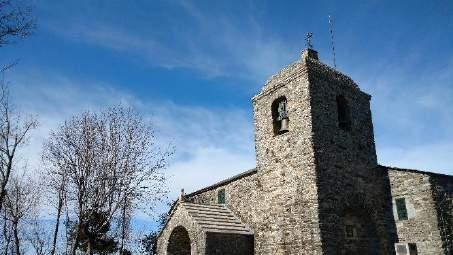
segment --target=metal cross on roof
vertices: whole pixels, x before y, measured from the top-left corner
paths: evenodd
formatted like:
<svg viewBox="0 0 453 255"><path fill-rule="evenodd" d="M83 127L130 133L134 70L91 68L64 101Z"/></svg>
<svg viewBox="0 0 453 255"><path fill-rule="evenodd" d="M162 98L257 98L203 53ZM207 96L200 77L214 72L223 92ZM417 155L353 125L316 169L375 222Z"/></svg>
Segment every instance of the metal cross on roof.
<svg viewBox="0 0 453 255"><path fill-rule="evenodd" d="M313 33L309 32L308 31L305 35L306 47L312 49L313 47L312 43L312 39Z"/></svg>

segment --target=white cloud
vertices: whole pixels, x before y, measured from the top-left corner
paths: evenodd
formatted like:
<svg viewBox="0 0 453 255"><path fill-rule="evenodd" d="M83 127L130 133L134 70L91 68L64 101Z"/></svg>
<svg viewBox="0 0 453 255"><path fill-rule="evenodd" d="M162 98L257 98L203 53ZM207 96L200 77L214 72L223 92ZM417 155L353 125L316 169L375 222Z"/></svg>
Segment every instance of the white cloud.
<svg viewBox="0 0 453 255"><path fill-rule="evenodd" d="M95 110L107 106L121 104L126 104L133 101L131 96L116 90L110 87L105 84L82 81L76 81L63 76L54 76L37 72L28 72L18 76L14 71L8 78L13 102L21 112L35 116L38 119L39 125L37 129L32 131L29 144L24 150L23 157L32 170L37 170L41 164L41 154L42 144L48 136L50 130L58 128L65 120L78 113L84 110Z"/></svg>
<svg viewBox="0 0 453 255"><path fill-rule="evenodd" d="M65 119L86 109L98 109L106 106L120 104L133 105L141 111L156 125L161 145L170 143L176 147L176 155L168 171L171 196L175 196L183 186L189 192L251 168L255 166L252 118L243 109L211 109L199 106L187 106L168 101L160 101L144 102L135 97L131 91L116 89L111 85L99 82L75 80L67 77L37 72L30 72L20 76L12 75L10 79L14 99L17 105L25 112L37 115L41 125L33 134L30 144L25 153L30 166L39 166L41 147L50 130L58 127ZM383 125L389 131L377 137L378 153L381 164L429 170L445 173L453 169L449 154L453 149L453 139L445 139L438 142L418 137L427 129L436 127L421 127L417 124L420 120L419 111L426 108L435 115L439 125L446 125L453 122L451 109L443 106L452 100L451 94L443 94L441 89L415 90L410 92L414 102L405 98L399 101L380 99L380 104L377 110L378 127L384 123L393 123L393 126ZM397 132L403 132L407 135L397 140L387 138ZM413 146L407 146L405 139L420 140ZM451 138L453 134L443 130L448 130L447 126L440 126L445 135ZM415 103L416 107L408 107L407 102Z"/></svg>
<svg viewBox="0 0 453 255"><path fill-rule="evenodd" d="M204 107L179 105L169 101L159 101L145 102L140 100L129 91L116 89L112 85L97 82L76 80L61 76L54 76L37 72L24 74L20 76L10 75L10 81L13 100L21 111L32 114L38 117L40 124L39 128L33 132L29 146L23 152L23 158L27 160L31 170L39 169L40 163L41 148L51 129L55 129L67 119L84 110L94 110L121 103L127 105L132 105L145 115L155 126L158 137L158 143L163 146L167 146L170 142L175 147L176 153L167 172L169 179L168 183L171 193L169 198L174 199L182 186L188 191L193 191L203 186L252 168L255 164L253 145L253 130L252 123L245 112L239 109L209 109Z"/></svg>
<svg viewBox="0 0 453 255"><path fill-rule="evenodd" d="M381 148L380 153L382 160L381 164L388 166L394 166L404 168L408 168L453 175L452 158L453 142L445 142L447 143L433 144L428 144L421 146L406 148L402 146L388 147Z"/></svg>
<svg viewBox="0 0 453 255"><path fill-rule="evenodd" d="M405 167L443 173L453 174L453 161L450 156L453 149L453 130L450 128L453 124L453 96L453 75L452 68L453 58L440 60L438 65L443 68L427 66L422 69L415 66L420 60L413 56L398 61L389 63L388 59L382 60L385 65L379 63L366 67L356 73L360 73L358 81L362 88L373 96L372 100L373 120L376 134L377 152L380 163L400 167Z"/></svg>
<svg viewBox="0 0 453 255"><path fill-rule="evenodd" d="M183 160L176 162L170 168L168 172L173 187L175 187L171 195L175 199L180 188L184 188L187 193L192 192L205 187L254 167L255 165L255 160L252 153L238 153L223 148L213 147L199 147L193 153L194 157L187 160Z"/></svg>

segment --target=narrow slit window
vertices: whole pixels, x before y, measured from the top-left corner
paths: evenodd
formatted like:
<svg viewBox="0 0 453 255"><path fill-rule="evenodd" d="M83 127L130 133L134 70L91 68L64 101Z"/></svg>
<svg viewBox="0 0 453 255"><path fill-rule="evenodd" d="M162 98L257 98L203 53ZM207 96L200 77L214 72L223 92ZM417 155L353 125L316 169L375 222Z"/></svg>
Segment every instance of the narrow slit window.
<svg viewBox="0 0 453 255"><path fill-rule="evenodd" d="M406 203L405 198L397 198L399 199L395 199L396 207L398 218L400 220L407 220L408 218Z"/></svg>
<svg viewBox="0 0 453 255"><path fill-rule="evenodd" d="M350 110L348 102L344 96L340 95L339 97L338 95L336 99L337 103L338 125L341 129L348 131L351 129L351 121Z"/></svg>
<svg viewBox="0 0 453 255"><path fill-rule="evenodd" d="M217 198L218 204L225 204L225 189L220 189L219 191L218 189Z"/></svg>

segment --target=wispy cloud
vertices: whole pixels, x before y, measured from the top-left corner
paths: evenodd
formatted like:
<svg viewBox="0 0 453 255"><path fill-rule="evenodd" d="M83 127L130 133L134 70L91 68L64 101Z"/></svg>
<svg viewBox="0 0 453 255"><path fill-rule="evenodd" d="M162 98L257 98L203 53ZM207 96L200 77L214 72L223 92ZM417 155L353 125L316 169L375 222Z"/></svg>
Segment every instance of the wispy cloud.
<svg viewBox="0 0 453 255"><path fill-rule="evenodd" d="M401 146L382 146L380 152L381 164L391 166L416 169L452 175L453 173L452 158L451 153L453 150L453 142L449 141L435 144L424 144L420 146L409 147Z"/></svg>
<svg viewBox="0 0 453 255"><path fill-rule="evenodd" d="M157 132L158 143L165 147L170 144L176 148L176 154L167 172L171 198L176 197L179 191L183 186L188 191L193 191L214 182L254 167L255 163L253 147L253 129L251 120L244 111L237 109L210 109L203 107L180 105L170 101L153 100L151 103L142 101L129 91L117 89L108 84L91 81L83 81L63 76L35 72L16 76L10 76L10 81L13 99L20 110L37 116L40 122L39 128L33 132L30 144L23 154L32 169L39 169L42 144L48 136L50 130L58 128L66 119L85 110L95 110L118 104L131 105L143 113L145 117L153 123Z"/></svg>
<svg viewBox="0 0 453 255"><path fill-rule="evenodd" d="M453 148L453 131L450 127L453 123L453 108L449 107L453 104L453 75L452 68L453 58L442 59L432 65L422 67L418 66L422 63L425 56L417 51L414 54L390 63L385 60L380 60L387 63L381 65L377 63L367 67L363 67L355 72L360 73L358 81L362 88L373 96L372 105L374 126L375 128L378 156L381 163L396 166L434 171L442 173L453 174L453 162L449 155Z"/></svg>
<svg viewBox="0 0 453 255"><path fill-rule="evenodd" d="M60 19L58 24L46 23L45 28L66 39L107 49L146 61L150 65L171 69L180 68L196 70L205 77L231 77L251 80L255 84L265 80L268 76L296 58L300 45L293 45L288 38L283 39L272 33L256 20L252 11L247 18L242 17L239 21L230 13L204 10L189 1L171 1L178 8L178 14L140 23L140 28L132 26L133 22L126 22L129 26L122 23L90 16L77 15L68 20ZM163 137L173 137L165 140L174 142L178 153L175 163L170 170L175 179L175 193L182 185L188 189L194 189L213 180L225 177L248 166L253 167L253 139L251 119L242 109L212 109L205 107L187 106L161 99L154 102L143 102L137 99L131 91L113 89L111 85L96 81L83 81L53 74L47 76L33 74L28 81L18 79L20 93L28 96L21 103L26 108L39 113L42 125L39 136L45 137L48 129L55 126L68 116L88 107L100 107L121 102L135 105L148 114L151 108L154 112L148 116L157 124ZM446 65L434 68L425 63L424 48L429 40L425 38L423 46L413 45L409 46L411 54L392 61L384 54L366 64L348 63L350 58L343 60L345 66L359 66L354 70L347 71L364 90L373 95L373 113L379 158L382 163L420 168L436 162L435 166L426 168L448 173L453 166L440 151L451 148L453 137L453 108L446 106L453 105L453 60L439 59ZM219 163L221 155L238 163L226 170L210 159L215 157ZM196 171L208 175L205 182L193 178L191 183L185 185L176 179L189 176L198 176ZM396 37L387 43L400 50L401 38ZM414 155L421 155L422 150L424 156L413 161ZM36 85L31 89L27 86L32 82Z"/></svg>
<svg viewBox="0 0 453 255"><path fill-rule="evenodd" d="M130 54L135 57L142 58L151 65L172 69L177 68L196 70L207 78L218 77L231 77L248 79L255 82L262 82L270 75L297 57L298 48L276 37L270 37L251 15L247 21L235 22L233 17L221 13L203 11L187 1L182 1L178 5L183 13L165 28L165 33L159 33L159 24L146 24L151 28L147 30L140 30L115 24L95 21L80 16L78 21L64 26L60 24L47 24L47 28L59 35L63 36L72 40ZM185 24L190 22L190 27Z"/></svg>

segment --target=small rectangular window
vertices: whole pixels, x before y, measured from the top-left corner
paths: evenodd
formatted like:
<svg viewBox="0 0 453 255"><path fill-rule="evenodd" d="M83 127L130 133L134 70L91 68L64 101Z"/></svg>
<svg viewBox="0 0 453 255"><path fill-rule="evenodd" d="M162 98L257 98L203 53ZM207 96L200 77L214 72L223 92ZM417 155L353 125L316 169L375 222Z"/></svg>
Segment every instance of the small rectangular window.
<svg viewBox="0 0 453 255"><path fill-rule="evenodd" d="M406 245L404 244L396 244L396 251L398 255L406 255L408 254L408 250Z"/></svg>
<svg viewBox="0 0 453 255"><path fill-rule="evenodd" d="M408 218L406 205L405 198L397 198L399 199L395 199L396 207L398 218L400 220L407 220Z"/></svg>
<svg viewBox="0 0 453 255"><path fill-rule="evenodd" d="M353 238L354 236L354 226L352 225L345 225L345 229L346 237L349 238Z"/></svg>
<svg viewBox="0 0 453 255"><path fill-rule="evenodd" d="M218 203L219 204L225 204L225 189L220 189L218 192L217 196L218 195L217 199Z"/></svg>

